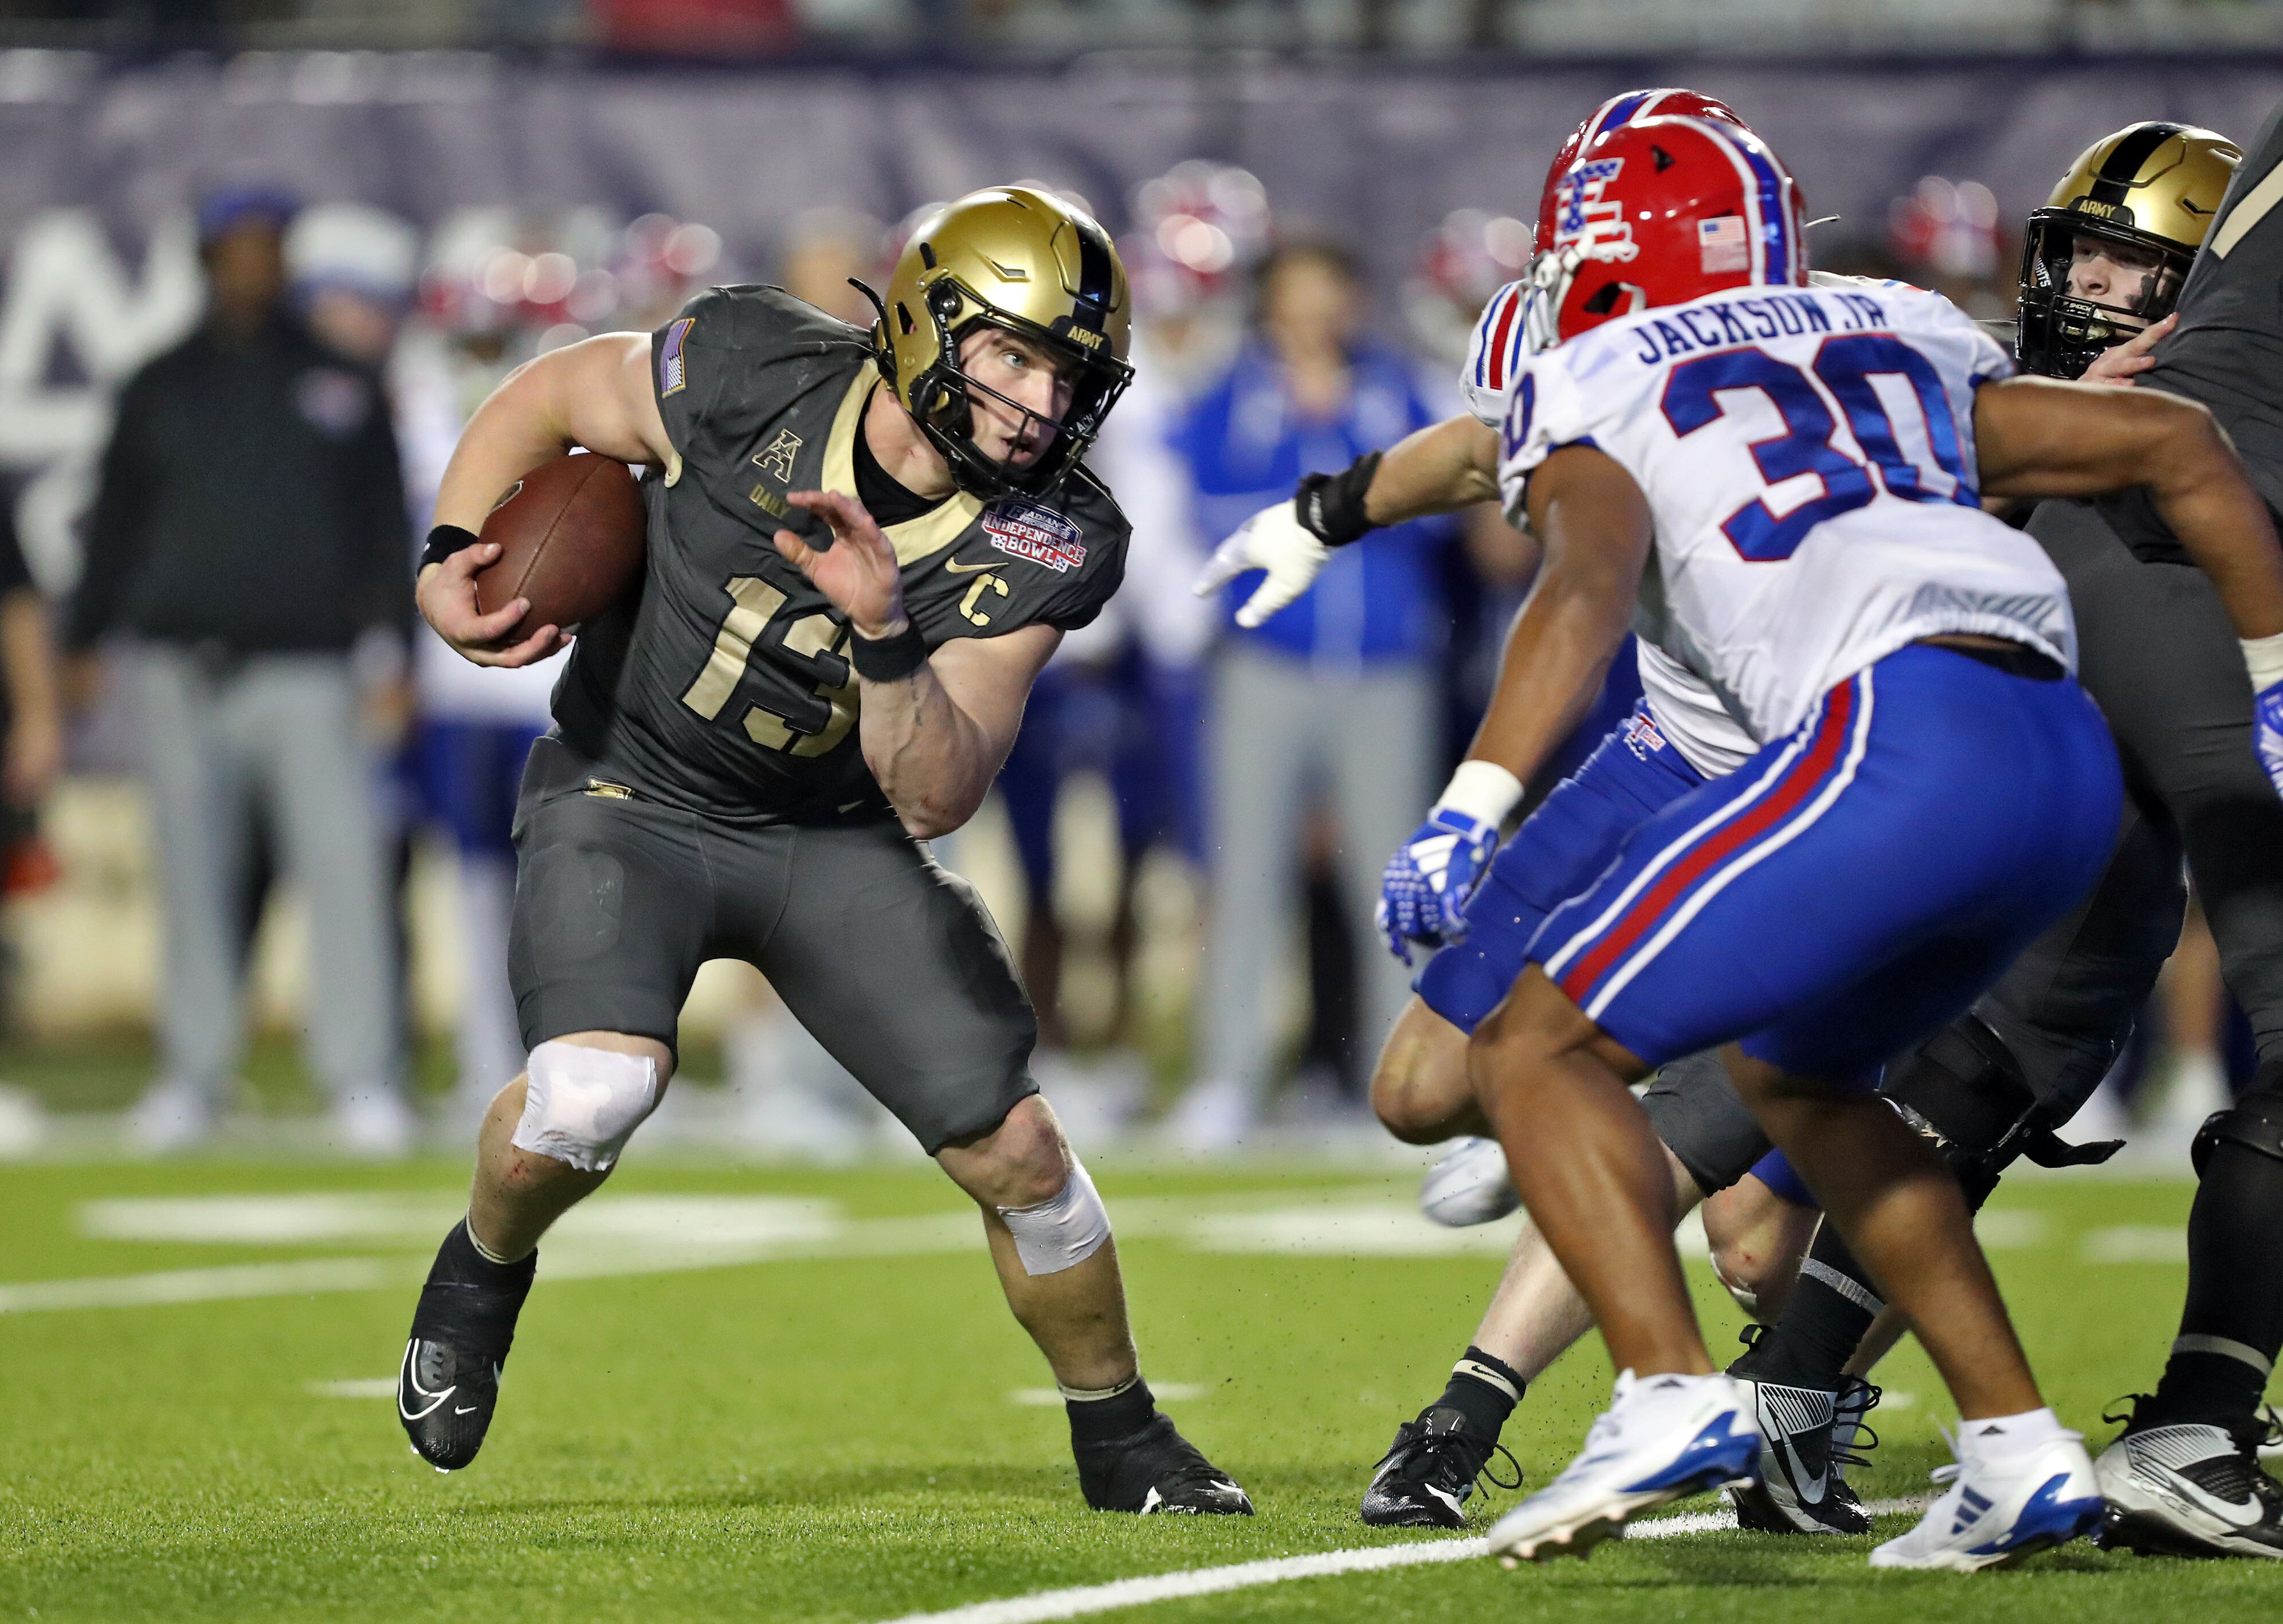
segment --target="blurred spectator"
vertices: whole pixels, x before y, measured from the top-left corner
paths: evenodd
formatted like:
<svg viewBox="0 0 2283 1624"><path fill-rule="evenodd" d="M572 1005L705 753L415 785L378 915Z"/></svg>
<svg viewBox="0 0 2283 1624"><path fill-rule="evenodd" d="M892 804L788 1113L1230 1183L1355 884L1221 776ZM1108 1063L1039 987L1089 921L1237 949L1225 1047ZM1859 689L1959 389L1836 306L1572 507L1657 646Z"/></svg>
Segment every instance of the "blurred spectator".
<svg viewBox="0 0 2283 1624"><path fill-rule="evenodd" d="M1414 823L1438 760L1437 684L1449 619L1437 588L1437 551L1453 534L1448 521L1429 521L1378 531L1336 554L1310 591L1254 632L1235 632L1222 644L1212 675L1207 731L1212 913L1201 1000L1200 1076L1177 1106L1173 1132L1187 1146L1204 1150L1234 1144L1254 1122L1271 1082L1274 975L1296 928L1305 814L1320 798L1329 802L1338 828L1331 850L1357 964L1358 1032L1367 1043L1389 1028L1408 994L1407 972L1377 947L1371 926L1383 861ZM1406 358L1359 337L1364 296L1351 257L1327 245L1293 245L1274 254L1260 276L1258 331L1227 378L1191 407L1173 438L1192 468L1204 535L1215 543L1260 506L1289 496L1302 473L1334 471L1438 419ZM1249 575L1231 587L1231 607L1255 584Z"/></svg>
<svg viewBox="0 0 2283 1624"><path fill-rule="evenodd" d="M39 833L39 811L64 764L65 744L58 663L47 602L32 582L8 508L0 504L0 730L5 737L0 749L0 894L13 896L43 888L56 878L56 862ZM0 944L4 958L4 981L0 983L0 1012L12 1018L16 1009L16 961L12 945ZM4 1105L0 1103L0 1147L9 1143Z"/></svg>
<svg viewBox="0 0 2283 1624"><path fill-rule="evenodd" d="M409 1149L415 1124L406 1100L397 969L364 701L399 713L410 603L409 541L395 440L378 374L320 343L287 309L284 237L296 206L282 194L241 189L212 196L199 211L199 242L209 295L206 320L190 338L137 372L122 393L87 535L87 562L65 627L82 691L92 691L94 644L108 633L128 634L164 890L166 934L160 1074L131 1119L140 1145L157 1152L196 1143L228 1099L244 1050L245 954L233 919L247 816L261 806L308 911L311 957L307 1013L310 1066L332 1099L334 1142L353 1153L389 1156Z"/></svg>

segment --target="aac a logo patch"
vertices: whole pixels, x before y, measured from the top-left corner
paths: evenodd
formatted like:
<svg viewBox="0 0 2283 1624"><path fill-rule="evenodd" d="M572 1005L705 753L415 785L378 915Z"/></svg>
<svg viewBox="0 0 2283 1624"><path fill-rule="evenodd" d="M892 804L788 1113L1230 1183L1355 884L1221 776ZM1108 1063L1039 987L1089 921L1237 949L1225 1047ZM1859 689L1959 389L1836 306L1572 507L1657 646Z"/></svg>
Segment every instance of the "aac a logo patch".
<svg viewBox="0 0 2283 1624"><path fill-rule="evenodd" d="M1066 516L1041 504L1022 497L1007 497L986 509L981 522L996 550L1064 574L1083 565L1087 555L1079 525Z"/></svg>

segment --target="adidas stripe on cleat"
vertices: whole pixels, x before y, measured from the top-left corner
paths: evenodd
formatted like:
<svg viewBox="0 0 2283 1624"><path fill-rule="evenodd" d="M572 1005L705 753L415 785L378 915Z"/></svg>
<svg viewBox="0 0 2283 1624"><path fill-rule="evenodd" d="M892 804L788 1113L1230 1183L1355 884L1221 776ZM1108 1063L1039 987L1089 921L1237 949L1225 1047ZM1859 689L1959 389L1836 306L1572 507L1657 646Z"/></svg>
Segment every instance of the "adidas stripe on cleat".
<svg viewBox="0 0 2283 1624"><path fill-rule="evenodd" d="M1913 1530L1873 1550L1869 1563L1875 1567L1972 1572L2012 1561L2092 1533L2101 1524L2102 1502L2079 1434L2065 1431L2017 1455L1992 1459L1974 1455L1970 1437L1961 1437L1960 1464L1936 1471L1935 1480L1950 1484Z"/></svg>
<svg viewBox="0 0 2283 1624"><path fill-rule="evenodd" d="M1593 1425L1581 1455L1552 1484L1524 1499L1493 1526L1488 1537L1489 1551L1508 1567L1563 1555L1584 1557L1601 1541L1618 1533L1632 1514L1695 1493L1749 1480L1757 1475L1760 1438L1754 1425L1749 1386L1725 1375L1661 1374L1640 1378L1627 1370L1617 1377L1611 1406Z"/></svg>

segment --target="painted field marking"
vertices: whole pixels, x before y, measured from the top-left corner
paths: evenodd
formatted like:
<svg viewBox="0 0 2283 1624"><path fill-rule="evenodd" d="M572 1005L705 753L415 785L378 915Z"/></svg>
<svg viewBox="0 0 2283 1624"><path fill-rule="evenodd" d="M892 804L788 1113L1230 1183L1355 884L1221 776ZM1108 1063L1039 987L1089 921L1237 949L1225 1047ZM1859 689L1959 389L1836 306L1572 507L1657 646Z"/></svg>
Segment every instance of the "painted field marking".
<svg viewBox="0 0 2283 1624"><path fill-rule="evenodd" d="M307 1391L318 1396L355 1400L375 1400L395 1397L398 1391L398 1380L393 1377L309 1382L306 1386Z"/></svg>
<svg viewBox="0 0 2283 1624"><path fill-rule="evenodd" d="M2158 1263L2186 1265L2187 1253L2186 1226L2122 1225L2092 1230L2084 1236L2080 1252L2084 1262L2100 1264Z"/></svg>
<svg viewBox="0 0 2283 1624"><path fill-rule="evenodd" d="M1484 1558L1489 1554L1487 1538L1477 1537L1344 1550L1110 1581L900 1617L887 1624L1043 1624L1162 1602L1228 1592L1297 1580ZM1679 1514L1631 1524L1622 1536L1629 1540L1662 1539L1736 1528L1734 1511ZM1866 1503L1866 1509L1875 1515L1919 1511L1928 1503L1920 1497Z"/></svg>
<svg viewBox="0 0 2283 1624"><path fill-rule="evenodd" d="M403 1269L393 1261L367 1258L342 1258L271 1264L251 1264L132 1275L0 1284L0 1314L175 1304L387 1288L405 1278Z"/></svg>

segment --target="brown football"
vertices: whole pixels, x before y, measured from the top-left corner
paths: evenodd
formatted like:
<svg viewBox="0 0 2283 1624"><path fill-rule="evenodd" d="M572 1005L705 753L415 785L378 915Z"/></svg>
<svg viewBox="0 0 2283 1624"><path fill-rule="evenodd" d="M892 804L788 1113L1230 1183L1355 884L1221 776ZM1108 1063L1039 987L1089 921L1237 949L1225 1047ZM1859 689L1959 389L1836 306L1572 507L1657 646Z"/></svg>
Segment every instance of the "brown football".
<svg viewBox="0 0 2283 1624"><path fill-rule="evenodd" d="M642 568L647 539L640 487L626 465L606 456L581 453L560 457L534 467L504 494L484 522L479 539L502 545L501 556L474 574L478 610L487 614L521 595L531 605L512 636L518 639L546 624L571 629L601 612L633 586Z"/></svg>

